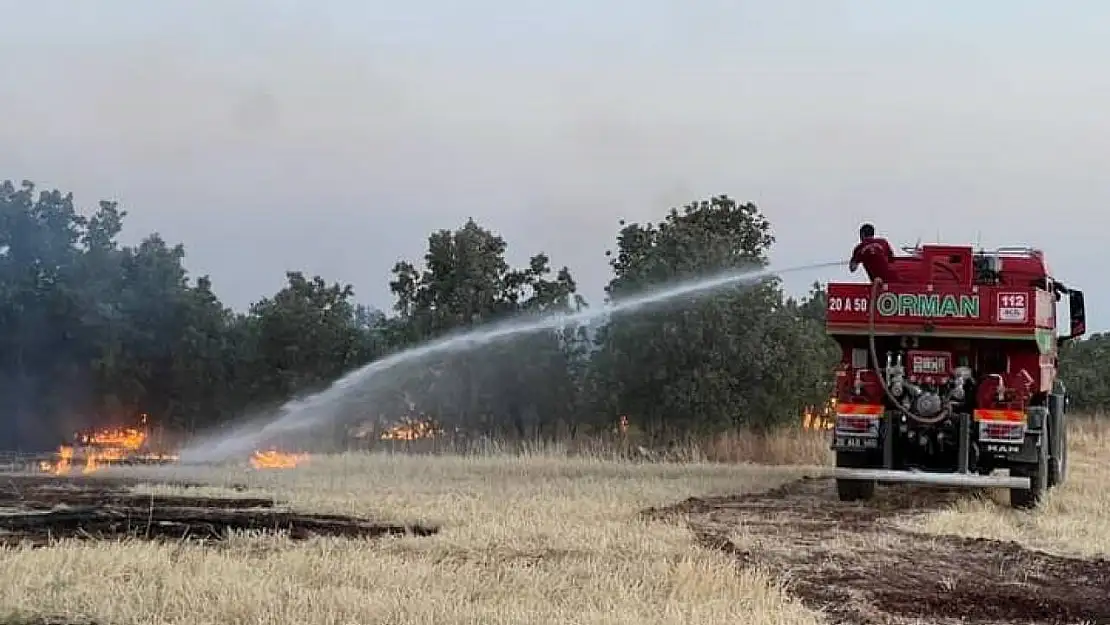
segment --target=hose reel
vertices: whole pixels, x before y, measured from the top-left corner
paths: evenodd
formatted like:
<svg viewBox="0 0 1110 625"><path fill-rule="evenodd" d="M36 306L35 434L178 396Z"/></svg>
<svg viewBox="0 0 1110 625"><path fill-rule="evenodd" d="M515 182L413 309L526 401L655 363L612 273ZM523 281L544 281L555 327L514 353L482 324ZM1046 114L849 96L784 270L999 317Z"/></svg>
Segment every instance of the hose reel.
<svg viewBox="0 0 1110 625"><path fill-rule="evenodd" d="M894 394L889 387L885 371L880 372L881 366L877 354L875 333L876 329L875 315L877 298L882 279L876 277L872 281L871 292L868 310L869 324L868 328L870 355L881 386L886 396L898 409L906 417L918 423L925 425L934 425L948 417L950 413L950 403L955 387L942 399L934 395L936 400L919 397L919 402L929 409L925 412L931 412L935 415L927 417L916 413L905 406ZM940 400L939 412L933 402L937 400Z"/></svg>

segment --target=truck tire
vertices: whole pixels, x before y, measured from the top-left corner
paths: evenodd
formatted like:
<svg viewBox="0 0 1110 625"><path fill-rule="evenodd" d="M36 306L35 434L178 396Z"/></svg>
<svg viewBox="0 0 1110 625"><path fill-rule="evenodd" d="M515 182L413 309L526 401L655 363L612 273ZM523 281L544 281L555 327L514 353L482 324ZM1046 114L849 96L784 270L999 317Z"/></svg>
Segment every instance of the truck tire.
<svg viewBox="0 0 1110 625"><path fill-rule="evenodd" d="M1050 465L1049 458L1050 433L1046 422L1042 431L1040 444L1038 448L1037 456L1038 460L1036 464L1026 465L1017 465L1011 468L1011 475L1022 477L1029 477L1031 481L1031 489L1010 488L1010 497L1011 507L1017 509L1032 509L1037 507L1042 501L1048 489L1048 482Z"/></svg>
<svg viewBox="0 0 1110 625"><path fill-rule="evenodd" d="M838 498L841 502L849 502L870 500L874 495L876 483L874 480L861 480L837 479L836 483ZM868 463L864 454L849 452L836 452L836 467L841 468L866 468Z"/></svg>

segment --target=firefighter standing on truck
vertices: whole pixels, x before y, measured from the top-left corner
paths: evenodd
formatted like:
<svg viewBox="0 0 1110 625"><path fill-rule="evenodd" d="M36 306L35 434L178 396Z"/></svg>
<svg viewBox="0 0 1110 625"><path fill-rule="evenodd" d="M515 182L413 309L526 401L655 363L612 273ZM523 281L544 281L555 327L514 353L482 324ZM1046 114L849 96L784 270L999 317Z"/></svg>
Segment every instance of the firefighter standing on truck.
<svg viewBox="0 0 1110 625"><path fill-rule="evenodd" d="M885 283L893 282L896 278L892 264L895 258L893 250L889 243L886 239L875 236L875 227L869 223L865 223L859 228L860 242L853 250L849 266L850 271L855 272L862 263L872 283L877 277Z"/></svg>

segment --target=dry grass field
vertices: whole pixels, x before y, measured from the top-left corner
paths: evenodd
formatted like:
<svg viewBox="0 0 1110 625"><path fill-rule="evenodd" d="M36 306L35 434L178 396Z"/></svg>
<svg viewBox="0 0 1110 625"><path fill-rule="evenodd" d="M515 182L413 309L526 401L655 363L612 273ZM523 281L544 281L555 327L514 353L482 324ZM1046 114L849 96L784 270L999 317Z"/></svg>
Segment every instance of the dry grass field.
<svg viewBox="0 0 1110 625"><path fill-rule="evenodd" d="M1110 429L1088 423L1074 434L1070 482L1038 513L1015 513L984 494L886 487L871 505L840 505L827 481L802 478L821 457L824 434L816 433L727 449L721 440L711 455L784 463L777 466L699 462L680 464L635 463L538 453L522 456L459 457L356 454L314 458L296 469L111 469L95 479L130 478L124 487L104 488L81 500L66 483L0 478L5 507L18 507L39 497L43 511L67 500L69 513L83 506L116 506L114 516L97 527L136 536L110 541L85 535L57 540L67 509L53 509L57 524L38 523L39 546L8 546L0 570L0 622L133 624L296 623L314 624L775 623L1029 622L1110 622L1110 565L1065 557L1106 555L1110 544L1110 498L1098 481L1109 469ZM260 499L227 506L264 506L438 528L433 535L356 537L238 532L225 540L149 539L163 529L182 525L189 498L246 499ZM320 529L341 522L316 519ZM206 524L191 521L195 533Z"/></svg>

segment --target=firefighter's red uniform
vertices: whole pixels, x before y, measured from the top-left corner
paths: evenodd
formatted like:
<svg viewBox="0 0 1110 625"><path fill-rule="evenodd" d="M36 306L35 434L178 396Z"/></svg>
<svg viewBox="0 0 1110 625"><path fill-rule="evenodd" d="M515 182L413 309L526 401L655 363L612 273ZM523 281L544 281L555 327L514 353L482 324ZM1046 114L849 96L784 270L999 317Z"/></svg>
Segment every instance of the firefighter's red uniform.
<svg viewBox="0 0 1110 625"><path fill-rule="evenodd" d="M894 252L888 241L880 237L866 237L853 249L849 269L854 272L862 264L868 275L869 279L873 281L877 277L887 283L896 281L897 276L893 266Z"/></svg>

